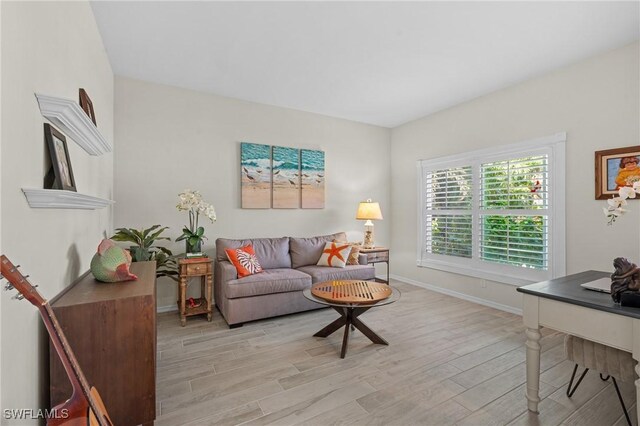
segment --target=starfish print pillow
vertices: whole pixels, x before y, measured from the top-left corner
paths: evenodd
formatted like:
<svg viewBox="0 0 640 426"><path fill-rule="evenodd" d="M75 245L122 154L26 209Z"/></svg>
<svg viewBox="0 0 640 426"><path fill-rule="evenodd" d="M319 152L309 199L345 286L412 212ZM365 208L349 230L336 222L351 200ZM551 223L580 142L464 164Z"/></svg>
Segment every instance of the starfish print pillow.
<svg viewBox="0 0 640 426"><path fill-rule="evenodd" d="M328 266L330 267L345 268L347 260L351 251L351 245L345 243L327 242L320 258L317 264L319 266Z"/></svg>
<svg viewBox="0 0 640 426"><path fill-rule="evenodd" d="M262 272L263 270L254 252L252 245L249 245L235 249L225 249L227 257L231 263L235 266L240 278Z"/></svg>

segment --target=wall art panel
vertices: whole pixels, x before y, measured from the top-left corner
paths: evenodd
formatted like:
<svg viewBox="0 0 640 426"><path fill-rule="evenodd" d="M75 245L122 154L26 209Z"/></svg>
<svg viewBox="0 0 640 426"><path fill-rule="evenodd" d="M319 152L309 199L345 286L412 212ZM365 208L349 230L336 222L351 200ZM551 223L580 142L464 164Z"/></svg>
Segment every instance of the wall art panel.
<svg viewBox="0 0 640 426"><path fill-rule="evenodd" d="M266 145L242 142L241 145L241 207L250 209L255 208L271 208L271 145Z"/></svg>
<svg viewBox="0 0 640 426"><path fill-rule="evenodd" d="M302 208L315 209L321 209L325 207L325 151L301 149L301 204Z"/></svg>
<svg viewBox="0 0 640 426"><path fill-rule="evenodd" d="M300 150L295 148L273 146L272 151L273 165L272 169L273 189L272 194L273 208L300 208Z"/></svg>

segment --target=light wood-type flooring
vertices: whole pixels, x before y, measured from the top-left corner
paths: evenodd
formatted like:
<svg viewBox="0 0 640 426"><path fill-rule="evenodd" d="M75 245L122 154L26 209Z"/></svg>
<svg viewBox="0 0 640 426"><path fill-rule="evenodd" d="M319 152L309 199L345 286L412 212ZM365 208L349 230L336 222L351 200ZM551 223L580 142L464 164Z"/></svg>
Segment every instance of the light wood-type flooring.
<svg viewBox="0 0 640 426"><path fill-rule="evenodd" d="M539 415L528 413L524 394L525 372L524 332L521 317L402 283L392 282L403 294L397 303L369 310L359 318L389 342L389 346L374 345L358 331L352 333L346 358L339 359L342 329L327 338L312 337L314 333L336 318L335 310L324 309L253 322L236 329L229 329L217 310L211 324L203 317L191 317L183 329L176 312L160 314L158 318L157 425L329 425L340 424L373 425L622 425L626 424L613 386L590 370L572 399L564 395L573 365L564 359L563 334L543 328L541 364L541 402ZM621 388L635 425L636 414L634 384L621 382Z"/></svg>

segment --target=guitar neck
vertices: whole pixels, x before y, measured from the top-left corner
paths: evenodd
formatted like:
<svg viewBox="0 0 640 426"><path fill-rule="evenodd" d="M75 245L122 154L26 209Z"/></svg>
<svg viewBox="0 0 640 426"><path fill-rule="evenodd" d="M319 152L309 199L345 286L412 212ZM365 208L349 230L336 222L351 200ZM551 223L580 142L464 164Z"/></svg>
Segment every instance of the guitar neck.
<svg viewBox="0 0 640 426"><path fill-rule="evenodd" d="M101 426L108 426L102 418L100 409L94 400L90 387L85 377L80 368L73 352L48 302L44 302L39 309L42 318L51 340L61 361L73 388L74 394L81 394L86 398L100 425Z"/></svg>

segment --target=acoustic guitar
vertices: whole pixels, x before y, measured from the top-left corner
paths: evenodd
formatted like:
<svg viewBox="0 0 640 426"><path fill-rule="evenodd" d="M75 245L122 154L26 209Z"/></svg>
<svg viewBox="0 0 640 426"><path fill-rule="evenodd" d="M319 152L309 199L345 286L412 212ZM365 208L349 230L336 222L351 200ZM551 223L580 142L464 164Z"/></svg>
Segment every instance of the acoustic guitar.
<svg viewBox="0 0 640 426"><path fill-rule="evenodd" d="M77 362L74 354L49 304L27 280L28 276L23 276L18 270L19 266L14 266L6 256L2 255L0 256L1 276L9 281L4 290L16 289L19 293L12 297L19 300L26 299L37 307L56 351L61 361L72 386L73 391L71 397L66 401L53 408L47 421L47 425L56 426L60 425L69 426L113 426L103 402L97 390L89 385Z"/></svg>

